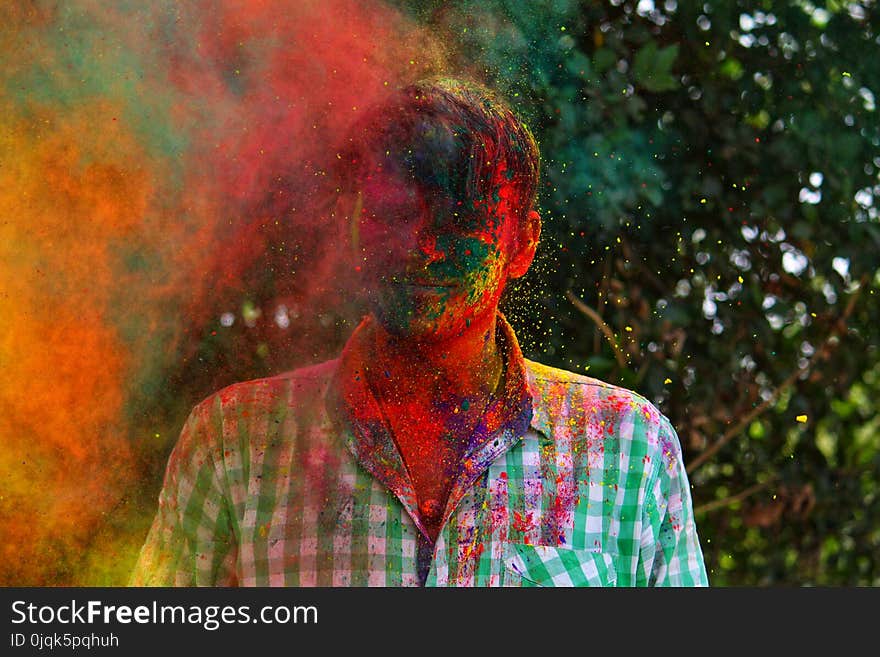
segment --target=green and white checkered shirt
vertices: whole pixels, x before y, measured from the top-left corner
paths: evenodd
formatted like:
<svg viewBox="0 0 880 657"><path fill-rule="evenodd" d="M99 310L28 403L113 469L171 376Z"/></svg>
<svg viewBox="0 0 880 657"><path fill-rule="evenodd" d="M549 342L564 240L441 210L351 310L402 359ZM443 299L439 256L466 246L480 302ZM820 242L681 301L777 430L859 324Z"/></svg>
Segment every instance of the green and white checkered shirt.
<svg viewBox="0 0 880 657"><path fill-rule="evenodd" d="M338 413L346 384L358 386L357 361L348 347L342 358L270 378L233 385L209 397L192 411L169 461L157 513L131 580L132 585L349 586L419 586L419 551L429 560L426 586L706 586L707 576L693 518L691 497L678 437L665 415L636 393L587 377L524 360L507 321L499 317L499 342L504 342L506 401L489 433L467 454L449 500L438 539L432 546L423 536L415 494L392 438L361 419L356 409Z"/></svg>

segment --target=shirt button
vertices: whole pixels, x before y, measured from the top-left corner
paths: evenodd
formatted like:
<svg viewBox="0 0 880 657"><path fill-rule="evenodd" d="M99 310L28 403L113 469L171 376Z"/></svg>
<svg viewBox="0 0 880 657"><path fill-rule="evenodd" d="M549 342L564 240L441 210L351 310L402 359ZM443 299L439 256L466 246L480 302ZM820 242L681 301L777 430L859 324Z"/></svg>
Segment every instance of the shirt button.
<svg viewBox="0 0 880 657"><path fill-rule="evenodd" d="M442 512L441 504L438 499L431 498L425 500L420 504L419 509L422 516L429 520L435 520L439 518Z"/></svg>

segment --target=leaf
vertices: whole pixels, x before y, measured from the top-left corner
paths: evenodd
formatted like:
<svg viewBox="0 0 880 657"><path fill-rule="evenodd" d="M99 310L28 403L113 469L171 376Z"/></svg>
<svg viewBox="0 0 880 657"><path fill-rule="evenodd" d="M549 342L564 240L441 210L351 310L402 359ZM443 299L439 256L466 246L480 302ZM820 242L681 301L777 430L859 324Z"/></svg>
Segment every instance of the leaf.
<svg viewBox="0 0 880 657"><path fill-rule="evenodd" d="M645 89L652 92L660 92L674 89L679 85L678 81L671 73L671 69L678 52L678 45L675 44L659 50L655 41L650 41L639 50L635 57L633 71L635 82Z"/></svg>
<svg viewBox="0 0 880 657"><path fill-rule="evenodd" d="M593 65L597 72L601 73L613 66L617 58L616 57L613 51L606 48L600 48L593 53Z"/></svg>
<svg viewBox="0 0 880 657"><path fill-rule="evenodd" d="M579 51L574 51L567 59L565 64L567 71L577 78L582 78L587 79L591 76L593 66L587 56L583 53Z"/></svg>
<svg viewBox="0 0 880 657"><path fill-rule="evenodd" d="M740 79L744 73L744 69L741 63L736 59L732 57L728 57L724 61L720 68L721 74L735 81Z"/></svg>

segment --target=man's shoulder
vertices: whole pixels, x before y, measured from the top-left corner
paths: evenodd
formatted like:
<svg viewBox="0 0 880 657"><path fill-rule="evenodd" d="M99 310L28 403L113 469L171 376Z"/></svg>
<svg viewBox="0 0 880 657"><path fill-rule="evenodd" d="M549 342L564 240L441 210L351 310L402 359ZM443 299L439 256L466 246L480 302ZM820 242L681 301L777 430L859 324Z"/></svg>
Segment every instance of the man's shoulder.
<svg viewBox="0 0 880 657"><path fill-rule="evenodd" d="M222 409L245 406L259 406L268 408L283 400L306 401L312 397L315 401L324 394L338 366L338 358L287 371L273 376L237 382L220 389L206 398L199 406L210 407L218 406Z"/></svg>
<svg viewBox="0 0 880 657"><path fill-rule="evenodd" d="M634 403L655 406L638 392L585 375L525 359L526 369L530 384L534 389L543 390L555 389L561 392L569 392L583 394L592 394L605 398L609 397L631 399Z"/></svg>
<svg viewBox="0 0 880 657"><path fill-rule="evenodd" d="M524 359L527 372L532 380L543 383L571 385L576 386L582 385L591 386L595 386L608 389L613 388L623 389L603 381L578 373L551 366L535 361Z"/></svg>
<svg viewBox="0 0 880 657"><path fill-rule="evenodd" d="M638 392L591 377L526 359L525 364L532 396L535 421L548 431L556 433L555 428L598 426L619 428L622 423L640 425L648 435L656 435L661 426L670 424L668 420L653 403Z"/></svg>

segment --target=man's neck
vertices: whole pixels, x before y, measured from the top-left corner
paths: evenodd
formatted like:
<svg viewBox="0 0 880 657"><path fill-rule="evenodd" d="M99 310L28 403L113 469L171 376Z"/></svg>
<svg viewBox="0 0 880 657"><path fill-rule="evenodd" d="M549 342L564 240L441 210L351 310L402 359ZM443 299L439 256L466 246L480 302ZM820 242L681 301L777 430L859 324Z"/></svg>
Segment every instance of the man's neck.
<svg viewBox="0 0 880 657"><path fill-rule="evenodd" d="M413 395L438 402L451 399L487 399L499 384L503 368L502 360L496 339L496 315L492 313L473 323L461 334L442 340L415 340L391 334L384 330L378 322L373 322L373 333L371 342L372 382L381 396L387 400L389 396Z"/></svg>
<svg viewBox="0 0 880 657"><path fill-rule="evenodd" d="M405 464L419 503L419 512L429 536L435 541L452 485L476 427L502 377L503 364L496 340L496 317L494 313L481 322L472 322L462 334L443 341L419 341L400 338L385 331L377 321L372 322L372 335L367 336L369 368L367 378L381 408L389 430Z"/></svg>

